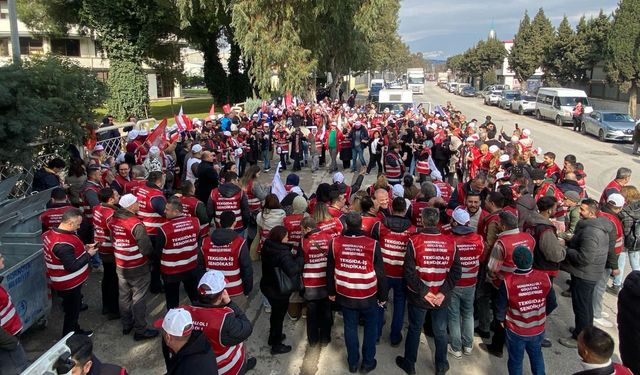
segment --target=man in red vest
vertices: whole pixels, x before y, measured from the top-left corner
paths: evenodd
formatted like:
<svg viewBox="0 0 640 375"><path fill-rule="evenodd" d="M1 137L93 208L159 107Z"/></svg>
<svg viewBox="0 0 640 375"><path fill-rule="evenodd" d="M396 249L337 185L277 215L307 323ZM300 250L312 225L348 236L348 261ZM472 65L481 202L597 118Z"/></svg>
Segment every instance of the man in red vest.
<svg viewBox="0 0 640 375"><path fill-rule="evenodd" d="M87 179L82 188L80 196L80 208L83 213L83 219L81 226L78 230L78 235L85 244L92 243L93 241L92 214L92 208L100 203L98 196L98 192L102 187L100 180L101 176L101 172L99 167L92 166L87 169Z"/></svg>
<svg viewBox="0 0 640 375"><path fill-rule="evenodd" d="M198 283L199 299L190 306L182 306L191 314L194 324L194 329L203 332L212 347L217 360L218 374L223 375L233 375L244 374L256 366L257 360L253 357L248 357L244 342L250 337L253 328L251 323L241 308L232 301L226 288L228 284L223 273L216 270L209 270L201 278Z"/></svg>
<svg viewBox="0 0 640 375"><path fill-rule="evenodd" d="M599 202L601 205L606 203L606 200L610 194L615 193L620 194L622 186L624 186L628 184L631 178L632 170L626 167L622 167L617 170L615 179L608 183L604 189L601 195Z"/></svg>
<svg viewBox="0 0 640 375"><path fill-rule="evenodd" d="M509 356L507 365L509 374L523 374L523 359L525 351L528 355L532 374L537 375L545 374L542 344L545 329L547 300L552 284L547 273L531 268L533 263L533 256L531 250L525 246L517 246L512 255L513 262L516 268L513 272L506 275L499 289L496 304L496 319L505 330L506 334L506 342Z"/></svg>
<svg viewBox="0 0 640 375"><path fill-rule="evenodd" d="M391 215L387 216L382 221L375 224L372 230L372 238L379 241L381 249L387 283L389 288L393 290L393 315L390 332L390 340L392 347L398 347L402 339L401 331L403 326L406 297L405 293L406 283L403 277L403 265L407 244L409 239L416 231L416 227L412 225L411 221L403 215L407 208L405 198L397 197L393 199L391 207ZM384 323L384 316L385 308L379 309L378 324L378 339L382 334L382 330Z"/></svg>
<svg viewBox="0 0 640 375"><path fill-rule="evenodd" d="M206 205L195 196L195 187L191 181L186 180L182 182L181 189L181 194L179 198L182 204L183 212L185 215L198 218L200 227L200 236L205 237L209 235L209 219L206 210Z"/></svg>
<svg viewBox="0 0 640 375"><path fill-rule="evenodd" d="M61 222L57 228L53 228L42 235L46 267L51 289L55 290L63 300L64 319L62 333L63 337L69 332L84 333L91 336L92 331L84 331L79 328L78 320L82 304L82 285L88 279L90 258L99 250L94 244L84 245L76 233L83 219L82 211L76 209L70 209L63 214Z"/></svg>
<svg viewBox="0 0 640 375"><path fill-rule="evenodd" d="M307 217L302 220L301 225L303 235L301 241L301 255L304 259L304 264L302 276L302 280L304 287L304 297L307 303L307 337L310 346L315 346L319 343L324 346L331 342L331 329L333 320L330 301L327 296L327 284L326 273L328 249L332 239L331 235L318 229L315 219Z"/></svg>
<svg viewBox="0 0 640 375"><path fill-rule="evenodd" d="M545 178L548 179L554 183L557 183L559 180L561 170L555 162L556 157L555 153L551 152L546 152L544 155L544 161L538 165L538 168L545 172Z"/></svg>
<svg viewBox="0 0 640 375"><path fill-rule="evenodd" d="M23 325L8 292L4 287L0 285L0 373L5 374L20 374L27 366L26 356L23 348L19 340L19 335L22 331ZM0 253L0 271L5 268L4 258ZM2 283L4 277L0 275L0 283Z"/></svg>
<svg viewBox="0 0 640 375"><path fill-rule="evenodd" d="M448 235L441 233L438 227L440 213L438 209L431 207L426 207L422 212L423 229L415 235L411 237L407 245L406 256L404 262L404 275L408 288L408 313L409 325L406 338L404 356L396 356L396 365L409 374L416 374L415 366L421 333L427 313L430 310L435 342L435 370L437 375L444 375L449 369L449 364L447 360L447 349L448 337L447 332L448 304L455 286L461 275L461 268L459 258L456 252L454 239Z"/></svg>
<svg viewBox="0 0 640 375"><path fill-rule="evenodd" d="M142 222L136 215L139 209L138 199L132 194L126 194L119 199L120 209L116 211L108 225L113 246L119 285L119 302L121 319L123 326L123 334L127 335L135 328L134 340L138 341L156 337L159 332L153 329L149 329L147 323L146 298L149 290L150 276L148 258L153 252L153 245Z"/></svg>
<svg viewBox="0 0 640 375"><path fill-rule="evenodd" d="M42 226L42 233L43 233L52 228L57 227L60 223L64 212L73 207L69 202L66 192L63 188L58 187L53 189L51 193L51 201L47 203L47 209L40 215L40 219Z"/></svg>
<svg viewBox="0 0 640 375"><path fill-rule="evenodd" d="M327 262L327 288L330 301L338 301L342 308L344 323L345 342L347 349L347 357L350 374L357 372L360 359L360 347L358 339L358 323L361 316L364 320L364 335L362 349L362 363L361 368L366 372L374 371L378 363L375 358L376 348L378 307L384 306L387 300L388 288L384 272L384 264L378 242L364 235L361 229L362 223L361 216L354 212L350 212L344 216L347 228L344 234L333 239L329 246Z"/></svg>
<svg viewBox="0 0 640 375"><path fill-rule="evenodd" d="M220 216L224 211L232 211L235 215L235 220L232 229L239 233L243 233L250 219L251 212L249 208L247 196L239 185L238 175L234 172L227 172L225 176L225 183L216 188L211 191L207 205L207 211L209 215L214 221L217 228L219 226Z"/></svg>
<svg viewBox="0 0 640 375"><path fill-rule="evenodd" d="M202 252L206 270L216 270L222 272L226 279L226 290L231 299L242 309L246 308L248 302L247 297L252 290L253 286L253 269L248 246L246 240L235 231L231 229L235 221L235 214L230 211L224 211L220 216L220 227L212 231L211 235L205 238L202 244Z"/></svg>
<svg viewBox="0 0 640 375"><path fill-rule="evenodd" d="M620 257L624 249L624 243L625 237L621 220L619 215L625 205L625 198L620 194L614 193L609 195L606 201L606 204L602 205L599 215L607 218L614 224L616 231L615 253L617 258L617 268L611 268L619 271L614 277L612 287L607 287L607 291L613 295L617 295L622 287L624 262L620 263Z"/></svg>
<svg viewBox="0 0 640 375"><path fill-rule="evenodd" d="M473 231L468 225L470 218L468 212L460 207L453 211L451 222L451 233L455 243L457 253L461 266L461 276L453 290L448 310L448 325L451 342L448 350L455 358L460 359L462 354L471 355L473 347L474 317L474 300L480 262L480 258L484 251L484 245L481 236Z"/></svg>
<svg viewBox="0 0 640 375"><path fill-rule="evenodd" d="M481 201L482 203L490 191L487 186L488 184L487 177L483 174L479 174L475 178L465 183L459 183L453 191L450 199L448 203L448 208L454 209L458 206L465 204L466 199L466 195L470 192L474 192L480 195Z"/></svg>
<svg viewBox="0 0 640 375"><path fill-rule="evenodd" d="M615 347L615 343L612 337L606 332L594 326L589 326L582 331L578 337L578 355L582 358L581 365L585 370L572 374L575 375L633 375L632 371L623 365L612 361L612 358Z"/></svg>
<svg viewBox="0 0 640 375"><path fill-rule="evenodd" d="M111 188L117 191L119 195L124 195L127 187L131 180L130 173L131 175L131 169L129 163L123 162L116 165L116 169L117 173L114 179L111 183Z"/></svg>
<svg viewBox="0 0 640 375"><path fill-rule="evenodd" d="M119 209L116 205L120 198L118 192L111 188L102 188L99 193L100 204L93 207L93 216L94 238L97 244L98 250L103 266L103 276L101 284L102 296L102 314L107 316L108 320L120 319L118 300L118 279L115 262L113 245L108 227L108 225L115 212Z"/></svg>
<svg viewBox="0 0 640 375"><path fill-rule="evenodd" d="M464 207L469 214L470 218L469 227L475 228L476 232L479 232L485 219L488 214L482 207L482 197L479 193L475 192L468 192L465 196L465 202Z"/></svg>
<svg viewBox="0 0 640 375"><path fill-rule="evenodd" d="M362 218L362 229L365 235L370 236L374 225L382 220L377 216L377 211L373 199L369 196L365 196L361 199L360 203ZM344 216L340 218L343 220Z"/></svg>
<svg viewBox="0 0 640 375"><path fill-rule="evenodd" d="M199 276L198 262L200 229L198 219L194 217L184 215L182 205L179 199L175 197L169 200L165 206L165 216L168 221L161 225L158 230L154 244L156 253L160 254L160 269L164 284L167 310L179 306L179 289L181 282L191 302L195 302L198 298L197 287Z"/></svg>
<svg viewBox="0 0 640 375"><path fill-rule="evenodd" d="M385 175L388 181L389 185L400 184L402 180L405 170L404 160L406 160L406 155L402 156L400 155L401 149L400 145L396 143L392 143L389 148L389 152L385 155L384 159L384 163Z"/></svg>

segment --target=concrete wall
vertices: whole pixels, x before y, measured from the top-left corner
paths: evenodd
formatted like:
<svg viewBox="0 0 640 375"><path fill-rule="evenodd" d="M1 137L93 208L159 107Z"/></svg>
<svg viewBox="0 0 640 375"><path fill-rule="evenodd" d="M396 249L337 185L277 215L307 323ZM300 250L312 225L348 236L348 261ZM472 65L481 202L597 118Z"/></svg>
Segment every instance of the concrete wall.
<svg viewBox="0 0 640 375"><path fill-rule="evenodd" d="M615 101L599 99L595 98L589 98L593 105L593 108L597 110L616 111L623 113L628 113L628 102Z"/></svg>

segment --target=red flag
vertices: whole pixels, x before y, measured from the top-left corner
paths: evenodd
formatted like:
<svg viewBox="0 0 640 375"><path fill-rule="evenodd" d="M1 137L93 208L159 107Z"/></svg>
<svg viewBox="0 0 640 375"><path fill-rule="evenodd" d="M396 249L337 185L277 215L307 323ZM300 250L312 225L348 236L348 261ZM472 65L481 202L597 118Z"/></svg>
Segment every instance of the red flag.
<svg viewBox="0 0 640 375"><path fill-rule="evenodd" d="M166 147L167 143L165 132L166 132L167 120L165 117L159 124L148 136L144 143L140 146L145 148L148 151L152 146L156 146L162 150Z"/></svg>
<svg viewBox="0 0 640 375"><path fill-rule="evenodd" d="M212 104L210 108L209 114L209 118L213 120L215 119L215 104Z"/></svg>
<svg viewBox="0 0 640 375"><path fill-rule="evenodd" d="M285 104L286 108L290 107L292 104L292 102L293 98L291 93L289 92L287 92L285 96Z"/></svg>
<svg viewBox="0 0 640 375"><path fill-rule="evenodd" d="M179 114L175 116L175 120L177 125L180 132L187 130L189 131L193 129L192 123L190 119L187 115L184 115L182 105L180 108Z"/></svg>
<svg viewBox="0 0 640 375"><path fill-rule="evenodd" d="M225 114L229 114L231 112L231 108L230 104L227 104L223 105L223 111Z"/></svg>
<svg viewBox="0 0 640 375"><path fill-rule="evenodd" d="M263 113L267 113L267 103L264 99L261 104L261 112Z"/></svg>

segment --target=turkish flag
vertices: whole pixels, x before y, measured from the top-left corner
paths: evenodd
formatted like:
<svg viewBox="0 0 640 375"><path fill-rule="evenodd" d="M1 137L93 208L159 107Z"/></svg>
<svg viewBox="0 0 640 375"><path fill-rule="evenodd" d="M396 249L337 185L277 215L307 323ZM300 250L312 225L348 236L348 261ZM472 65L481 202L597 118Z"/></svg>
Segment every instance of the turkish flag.
<svg viewBox="0 0 640 375"><path fill-rule="evenodd" d="M225 114L229 114L231 112L231 108L230 104L227 104L223 105L223 111Z"/></svg>
<svg viewBox="0 0 640 375"><path fill-rule="evenodd" d="M291 93L289 92L287 92L285 96L285 104L286 108L290 107L292 104L293 98Z"/></svg>
<svg viewBox="0 0 640 375"><path fill-rule="evenodd" d="M166 147L167 143L166 137L165 133L166 133L167 120L165 117L159 124L148 136L144 143L139 147L144 147L148 151L152 146L156 146L162 150Z"/></svg>
<svg viewBox="0 0 640 375"><path fill-rule="evenodd" d="M178 126L180 132L185 131L185 130L189 131L193 129L192 123L190 119L187 115L184 115L182 106L181 105L179 113L175 118L176 123Z"/></svg>

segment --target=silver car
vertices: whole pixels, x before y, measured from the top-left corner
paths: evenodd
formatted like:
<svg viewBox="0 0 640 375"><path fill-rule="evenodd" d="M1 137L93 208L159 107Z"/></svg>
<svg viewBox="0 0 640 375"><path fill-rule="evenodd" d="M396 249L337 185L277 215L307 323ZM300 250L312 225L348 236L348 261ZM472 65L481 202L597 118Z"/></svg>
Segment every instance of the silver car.
<svg viewBox="0 0 640 375"><path fill-rule="evenodd" d="M631 142L634 132L635 122L632 117L625 113L606 111L593 111L592 113L583 115L581 126L581 133L596 135L600 141L622 141Z"/></svg>
<svg viewBox="0 0 640 375"><path fill-rule="evenodd" d="M501 99L497 106L503 109L511 109L512 105L515 100L519 100L521 97L521 93L518 91L503 91Z"/></svg>
<svg viewBox="0 0 640 375"><path fill-rule="evenodd" d="M484 103L487 105L497 105L499 104L502 97L502 90L493 90L485 96Z"/></svg>
<svg viewBox="0 0 640 375"><path fill-rule="evenodd" d="M514 101L511 106L511 111L519 113L521 115L532 113L534 113L536 108L536 96L522 95L519 99Z"/></svg>

